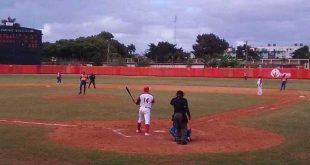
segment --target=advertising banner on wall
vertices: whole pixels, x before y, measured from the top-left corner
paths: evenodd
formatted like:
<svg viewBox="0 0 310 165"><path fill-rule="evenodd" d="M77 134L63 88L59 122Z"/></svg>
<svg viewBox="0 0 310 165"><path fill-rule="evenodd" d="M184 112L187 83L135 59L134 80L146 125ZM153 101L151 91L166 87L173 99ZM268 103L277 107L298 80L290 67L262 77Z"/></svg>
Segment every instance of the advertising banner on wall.
<svg viewBox="0 0 310 165"><path fill-rule="evenodd" d="M277 78L285 76L285 77L290 78L291 77L291 73L283 72L282 74L279 69L275 68L273 69L272 69L270 73L272 78Z"/></svg>

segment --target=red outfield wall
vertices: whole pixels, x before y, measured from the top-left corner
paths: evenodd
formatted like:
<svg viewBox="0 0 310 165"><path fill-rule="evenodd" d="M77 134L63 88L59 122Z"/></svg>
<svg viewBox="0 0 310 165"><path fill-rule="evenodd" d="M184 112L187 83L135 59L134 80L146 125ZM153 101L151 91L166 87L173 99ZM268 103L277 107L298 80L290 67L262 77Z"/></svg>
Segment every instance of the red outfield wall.
<svg viewBox="0 0 310 165"><path fill-rule="evenodd" d="M92 73L99 75L115 75L138 76L158 76L181 77L205 77L228 78L234 78L243 77L245 71L249 77L256 77L260 76L264 78L273 78L281 75L285 73L290 74L290 78L297 79L310 79L310 69L285 68L276 70L273 71L273 75L277 75L273 77L271 73L274 68L246 68L248 69L240 68L206 68L202 69L198 68L163 68L141 67L112 67L90 66L70 66L48 65L0 65L0 74L55 74L60 71L63 74L79 74L84 71L88 74Z"/></svg>

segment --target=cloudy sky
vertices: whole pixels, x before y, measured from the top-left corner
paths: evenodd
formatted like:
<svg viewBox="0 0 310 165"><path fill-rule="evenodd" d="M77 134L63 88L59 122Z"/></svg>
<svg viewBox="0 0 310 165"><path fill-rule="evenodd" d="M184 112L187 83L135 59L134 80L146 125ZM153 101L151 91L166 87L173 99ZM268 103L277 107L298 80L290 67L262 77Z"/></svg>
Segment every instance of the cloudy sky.
<svg viewBox="0 0 310 165"><path fill-rule="evenodd" d="M296 43L310 44L310 0L0 0L0 19L4 19L10 16L17 19L17 22L26 27L41 29L43 33L43 41L55 42L60 39L73 39L82 36L89 36L98 34L102 31L107 31L112 33L117 40L126 45L133 43L137 49L137 53L142 53L148 48L148 44L163 41L174 43L176 38L177 47L181 47L187 51L191 51L196 38L198 34L209 33L213 33L226 40L233 46L237 45L246 41L253 46L265 46L269 43L275 43L280 46L289 45ZM177 19L175 24L175 15Z"/></svg>

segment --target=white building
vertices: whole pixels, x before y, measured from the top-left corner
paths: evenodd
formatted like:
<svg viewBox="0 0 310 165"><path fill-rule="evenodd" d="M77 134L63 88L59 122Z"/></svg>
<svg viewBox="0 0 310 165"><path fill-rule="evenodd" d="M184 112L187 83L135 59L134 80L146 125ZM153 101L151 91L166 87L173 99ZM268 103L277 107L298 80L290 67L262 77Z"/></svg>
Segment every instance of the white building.
<svg viewBox="0 0 310 165"><path fill-rule="evenodd" d="M303 47L303 44L298 45L296 44L293 46L276 46L275 44L272 46L259 47L251 48L258 52L261 57L265 59L285 58L286 59L292 58L293 53L294 51Z"/></svg>
<svg viewBox="0 0 310 165"><path fill-rule="evenodd" d="M275 44L271 45L270 44L267 46L257 47L253 47L249 49L256 51L263 59L284 59L282 58L288 59L292 58L293 52L300 48L304 46L303 44L296 44L292 46L276 46ZM236 54L237 48L229 47L225 53L227 55L234 57L236 57Z"/></svg>

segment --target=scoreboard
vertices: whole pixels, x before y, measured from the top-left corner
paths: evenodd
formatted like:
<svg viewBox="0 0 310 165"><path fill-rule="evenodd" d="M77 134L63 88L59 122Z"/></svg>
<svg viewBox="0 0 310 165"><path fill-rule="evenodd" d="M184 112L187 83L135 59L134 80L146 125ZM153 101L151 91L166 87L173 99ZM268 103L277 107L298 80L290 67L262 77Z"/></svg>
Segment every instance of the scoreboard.
<svg viewBox="0 0 310 165"><path fill-rule="evenodd" d="M41 30L39 30L23 27L3 25L0 25L0 64L40 64L40 54L39 54L42 47L42 34Z"/></svg>
<svg viewBox="0 0 310 165"><path fill-rule="evenodd" d="M31 29L27 28L20 27L0 26L0 46L9 46L22 47L31 49L35 49L39 48L42 43L42 34L40 30Z"/></svg>

